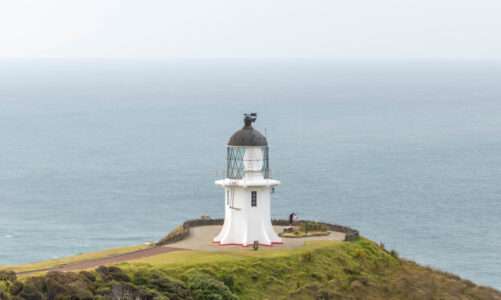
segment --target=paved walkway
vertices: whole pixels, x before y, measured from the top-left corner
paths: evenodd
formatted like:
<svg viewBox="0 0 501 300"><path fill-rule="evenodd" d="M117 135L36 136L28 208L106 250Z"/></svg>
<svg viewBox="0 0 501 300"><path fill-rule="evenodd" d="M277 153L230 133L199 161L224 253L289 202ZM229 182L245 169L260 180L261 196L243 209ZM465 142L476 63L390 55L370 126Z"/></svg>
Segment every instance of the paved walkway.
<svg viewBox="0 0 501 300"><path fill-rule="evenodd" d="M212 239L218 234L221 229L222 225L214 225L212 226L208 226L194 227L190 229L190 234L188 238L173 244L169 244L168 246L174 248L179 248L195 250L210 251L225 251L242 249L242 246L225 245L223 246L212 242ZM340 232L330 232L330 234L326 236L311 237L303 238L282 238L283 244L276 244L270 248L277 249L283 249L294 248L304 246L306 241L321 240L344 241L345 237L345 234ZM275 232L282 232L284 227L282 226L274 226ZM265 249L269 247L261 247Z"/></svg>

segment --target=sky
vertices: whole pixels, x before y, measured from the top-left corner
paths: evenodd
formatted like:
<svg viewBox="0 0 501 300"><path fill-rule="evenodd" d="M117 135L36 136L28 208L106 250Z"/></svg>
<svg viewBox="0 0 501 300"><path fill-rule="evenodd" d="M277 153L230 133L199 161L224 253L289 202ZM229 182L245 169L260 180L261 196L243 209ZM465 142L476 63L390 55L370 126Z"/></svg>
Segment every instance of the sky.
<svg viewBox="0 0 501 300"><path fill-rule="evenodd" d="M0 58L124 58L147 59L198 58L252 58L387 59L430 58L460 60L501 60L501 1L497 0L273 0L176 0L0 0Z"/></svg>

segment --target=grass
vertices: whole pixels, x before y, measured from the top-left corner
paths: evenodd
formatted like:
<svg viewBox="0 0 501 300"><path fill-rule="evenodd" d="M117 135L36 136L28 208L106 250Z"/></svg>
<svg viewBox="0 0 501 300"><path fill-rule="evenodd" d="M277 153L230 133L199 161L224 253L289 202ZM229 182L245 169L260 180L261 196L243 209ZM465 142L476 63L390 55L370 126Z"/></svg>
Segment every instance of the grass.
<svg viewBox="0 0 501 300"><path fill-rule="evenodd" d="M254 251L251 247L243 248L239 248L234 250L217 252L197 251L183 251L166 253L139 259L132 261L127 264L123 264L120 266L129 266L134 267L140 265L149 265L164 268L181 268L195 265L216 263L231 262L239 261L254 258L272 258L285 257L310 251L328 246L340 245L343 244L336 241L308 241L303 247L291 249L261 247L258 251Z"/></svg>

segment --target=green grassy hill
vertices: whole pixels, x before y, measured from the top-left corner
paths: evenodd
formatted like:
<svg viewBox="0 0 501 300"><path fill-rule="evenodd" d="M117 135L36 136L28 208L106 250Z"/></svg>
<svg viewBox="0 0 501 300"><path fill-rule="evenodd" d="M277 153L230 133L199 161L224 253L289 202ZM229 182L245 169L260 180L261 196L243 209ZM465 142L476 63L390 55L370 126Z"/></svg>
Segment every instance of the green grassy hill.
<svg viewBox="0 0 501 300"><path fill-rule="evenodd" d="M250 250L222 252L183 251L163 254L129 262L115 267L101 267L96 270L77 273L49 273L42 276L18 279L12 274L5 271L0 276L0 299L109 299L113 297L124 299L254 299L501 299L501 293L493 289L478 286L457 276L430 269L398 258L395 252L389 252L373 242L361 238L352 242L312 242L303 247L291 250L278 250L270 249L255 251Z"/></svg>

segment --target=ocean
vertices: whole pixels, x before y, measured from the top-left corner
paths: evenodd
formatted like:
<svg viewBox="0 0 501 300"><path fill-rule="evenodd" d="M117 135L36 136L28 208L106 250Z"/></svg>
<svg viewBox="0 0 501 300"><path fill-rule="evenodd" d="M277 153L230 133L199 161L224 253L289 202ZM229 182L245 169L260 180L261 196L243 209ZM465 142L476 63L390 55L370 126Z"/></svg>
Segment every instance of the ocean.
<svg viewBox="0 0 501 300"><path fill-rule="evenodd" d="M0 264L19 264L103 249L158 240L178 223L207 214L215 218L223 215L223 191L213 183L224 175L225 145L231 134L242 126L242 113L258 112L256 127L266 134L270 144L270 161L273 177L282 181L273 196L272 216L282 218L295 211L300 218L339 223L359 229L362 235L398 251L401 256L459 275L480 284L501 288L501 63L489 62L431 61L219 60L165 61L131 61L97 60L64 61L47 59L0 61Z"/></svg>

